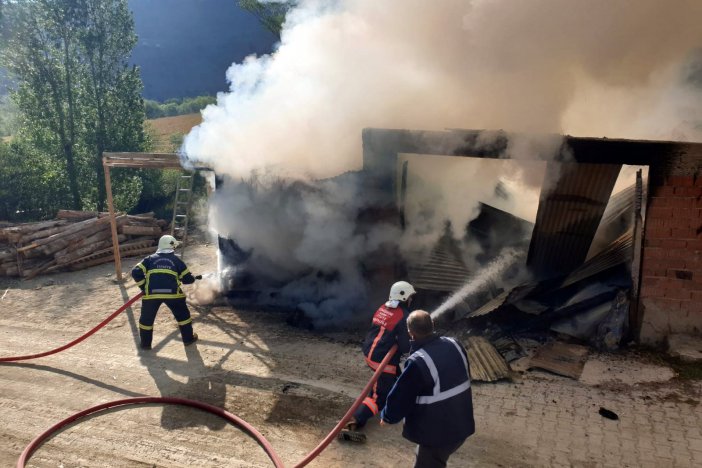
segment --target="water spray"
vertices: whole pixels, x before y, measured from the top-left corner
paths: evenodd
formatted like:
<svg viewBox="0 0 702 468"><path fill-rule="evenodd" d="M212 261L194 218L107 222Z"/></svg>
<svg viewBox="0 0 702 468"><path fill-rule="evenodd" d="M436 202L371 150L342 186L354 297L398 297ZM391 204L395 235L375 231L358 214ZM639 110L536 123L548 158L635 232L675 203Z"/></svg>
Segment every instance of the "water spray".
<svg viewBox="0 0 702 468"><path fill-rule="evenodd" d="M454 307L462 301L478 291L482 290L489 282L497 279L517 260L518 252L513 249L506 249L494 260L481 270L479 275L473 278L457 291L450 296L436 309L430 314L432 319L436 320L444 313Z"/></svg>

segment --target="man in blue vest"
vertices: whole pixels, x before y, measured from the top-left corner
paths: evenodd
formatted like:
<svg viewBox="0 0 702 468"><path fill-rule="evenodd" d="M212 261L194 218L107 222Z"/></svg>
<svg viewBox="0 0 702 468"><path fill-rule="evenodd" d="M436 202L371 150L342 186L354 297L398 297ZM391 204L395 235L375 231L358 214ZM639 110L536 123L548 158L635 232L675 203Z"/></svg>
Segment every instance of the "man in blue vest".
<svg viewBox="0 0 702 468"><path fill-rule="evenodd" d="M178 323L183 342L186 346L195 343L199 337L193 332L192 321L186 302L186 297L181 288L181 284L193 284L196 278L191 274L183 261L175 255L174 250L181 243L170 235L165 235L160 238L157 252L145 258L132 269L131 274L136 283L144 293L139 324L141 348L145 350L151 350L153 331L153 326L158 309L163 302L170 309Z"/></svg>
<svg viewBox="0 0 702 468"><path fill-rule="evenodd" d="M411 313L407 320L408 331L411 338L411 353L400 376L388 395L385 407L381 413L381 425L398 423L404 418L403 437L418 444L416 455L415 468L445 467L451 454L455 452L475 430L473 411L470 373L466 351L455 339L435 335L431 315L422 309Z"/></svg>
<svg viewBox="0 0 702 468"><path fill-rule="evenodd" d="M390 289L389 298L374 314L371 326L364 341L362 348L366 363L372 370L376 370L392 346L397 345L398 349L384 369L380 377L351 419L339 434L339 439L355 442L365 442L367 436L359 430L384 407L387 395L397 379L399 369L400 357L409 351L410 345L406 322L413 297L416 293L414 287L406 281L400 281L393 284Z"/></svg>

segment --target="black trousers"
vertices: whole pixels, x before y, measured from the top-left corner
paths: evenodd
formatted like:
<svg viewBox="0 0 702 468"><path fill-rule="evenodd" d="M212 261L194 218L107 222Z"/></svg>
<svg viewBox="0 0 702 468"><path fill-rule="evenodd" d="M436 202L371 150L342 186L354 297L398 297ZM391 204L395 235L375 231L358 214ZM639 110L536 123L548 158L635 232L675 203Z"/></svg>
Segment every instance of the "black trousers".
<svg viewBox="0 0 702 468"><path fill-rule="evenodd" d="M180 298L176 299L148 299L142 300L141 314L139 321L139 327L141 343L141 347L151 347L153 334L153 325L159 308L164 302L170 310L178 323L181 335L184 343L190 343L193 339L193 334L192 321L189 310L187 306L185 298Z"/></svg>
<svg viewBox="0 0 702 468"><path fill-rule="evenodd" d="M431 447L431 448L420 445L417 446L416 459L414 468L446 468L449 457L462 446L465 440L455 444L443 447Z"/></svg>
<svg viewBox="0 0 702 468"><path fill-rule="evenodd" d="M397 380L397 375L387 373L383 372L367 396L354 414L354 418L358 424L359 427L363 427L367 421L380 412L384 408L388 394Z"/></svg>

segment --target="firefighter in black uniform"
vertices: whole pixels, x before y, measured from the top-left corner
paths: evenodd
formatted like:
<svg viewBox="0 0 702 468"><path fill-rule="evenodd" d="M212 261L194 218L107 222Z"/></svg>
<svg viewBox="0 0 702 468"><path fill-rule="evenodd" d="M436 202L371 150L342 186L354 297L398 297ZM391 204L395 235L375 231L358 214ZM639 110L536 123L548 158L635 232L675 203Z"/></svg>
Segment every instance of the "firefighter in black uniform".
<svg viewBox="0 0 702 468"><path fill-rule="evenodd" d="M160 238L157 252L145 258L132 269L131 274L137 284L144 293L138 327L140 332L141 348L147 350L151 349L153 332L153 326L157 312L161 304L165 303L172 313L177 321L183 341L186 346L195 343L199 338L193 331L191 315L186 303L186 297L181 288L181 284L193 284L196 278L191 274L183 261L175 255L174 250L181 243L172 236L165 235Z"/></svg>
<svg viewBox="0 0 702 468"><path fill-rule="evenodd" d="M388 393L393 386L399 374L400 357L408 352L410 348L410 341L406 321L409 314L409 308L413 297L416 292L412 285L405 281L399 281L392 285L388 300L374 314L371 327L364 341L362 350L367 364L374 372L393 345L397 344L398 348L374 386L339 435L339 439L357 442L365 442L365 434L357 431L370 419L376 415L383 409Z"/></svg>

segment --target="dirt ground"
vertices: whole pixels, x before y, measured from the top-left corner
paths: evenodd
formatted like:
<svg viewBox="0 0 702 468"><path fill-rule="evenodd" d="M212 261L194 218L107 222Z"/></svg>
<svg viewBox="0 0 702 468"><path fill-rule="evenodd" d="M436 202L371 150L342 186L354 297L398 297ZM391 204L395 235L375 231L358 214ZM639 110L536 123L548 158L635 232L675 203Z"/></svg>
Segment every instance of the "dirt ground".
<svg viewBox="0 0 702 468"><path fill-rule="evenodd" d="M65 352L35 360L0 365L0 466L14 466L24 447L38 434L73 413L104 402L135 396L175 396L199 400L232 412L260 429L289 467L299 461L328 433L359 393L370 375L358 352L359 333L320 334L290 327L279 314L233 310L223 306L191 306L195 330L201 338L197 345L185 348L180 340L175 322L164 306L155 323L153 351L138 351L138 307L128 310L96 334ZM233 467L272 466L262 449L241 431L216 417L193 409L176 406L145 405L102 412L69 427L45 443L30 460L30 467ZM112 263L86 270L40 277L29 281L0 280L0 357L47 351L68 342L94 326L139 290L130 279L123 285L116 282ZM502 415L501 429L481 430L451 458L450 466L538 466L536 438L533 445L520 443L510 430L520 412L504 402L515 401L519 385L475 384L476 418L483 428ZM334 442L309 466L326 467L368 466L403 467L412 465L414 446L401 437L401 426L380 427L374 422L368 427L369 441L363 446ZM195 274L215 271L215 245L202 243L189 247L184 258ZM536 383L532 391L543 394L540 385L559 385L564 398L573 393L573 383ZM124 259L124 270L128 271L139 259Z"/></svg>

